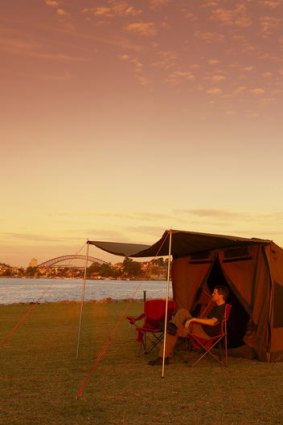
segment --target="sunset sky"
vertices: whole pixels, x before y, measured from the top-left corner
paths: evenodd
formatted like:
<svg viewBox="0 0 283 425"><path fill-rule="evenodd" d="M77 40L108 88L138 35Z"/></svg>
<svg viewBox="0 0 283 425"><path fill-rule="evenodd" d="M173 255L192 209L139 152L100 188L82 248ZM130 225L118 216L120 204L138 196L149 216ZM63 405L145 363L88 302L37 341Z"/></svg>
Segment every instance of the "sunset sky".
<svg viewBox="0 0 283 425"><path fill-rule="evenodd" d="M1 157L0 262L26 267L33 256L40 262L60 255L84 253L85 240L109 240L121 242L154 243L168 228L270 239L283 247L283 0L277 0L55 0L7 0L0 3L0 31ZM106 259L103 252L91 248L91 255Z"/></svg>

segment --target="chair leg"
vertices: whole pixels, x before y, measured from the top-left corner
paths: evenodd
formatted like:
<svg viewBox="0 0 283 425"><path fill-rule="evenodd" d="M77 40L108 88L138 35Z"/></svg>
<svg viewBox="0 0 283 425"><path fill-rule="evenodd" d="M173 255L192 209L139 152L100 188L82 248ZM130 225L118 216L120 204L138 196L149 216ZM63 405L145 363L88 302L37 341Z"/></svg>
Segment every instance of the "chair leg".
<svg viewBox="0 0 283 425"><path fill-rule="evenodd" d="M144 338L144 336L143 336L139 343L138 352L138 356L142 356L140 355L144 354L146 348Z"/></svg>
<svg viewBox="0 0 283 425"><path fill-rule="evenodd" d="M219 352L219 359L222 364L225 364L225 355L224 348L222 340L220 343Z"/></svg>
<svg viewBox="0 0 283 425"><path fill-rule="evenodd" d="M226 361L226 366L228 366L228 339L226 334L225 343L225 347Z"/></svg>
<svg viewBox="0 0 283 425"><path fill-rule="evenodd" d="M151 346L145 350L145 354L148 354L153 351L162 340L163 338L163 333L161 334L154 334L153 333L152 338L150 342L151 342Z"/></svg>
<svg viewBox="0 0 283 425"><path fill-rule="evenodd" d="M140 342L140 348L139 353L140 355L142 351L143 354L148 354L152 352L155 347L160 343L163 337L163 335L162 333L158 334L153 334L149 336L148 336L146 332L145 332Z"/></svg>
<svg viewBox="0 0 283 425"><path fill-rule="evenodd" d="M224 337L219 343L219 362L225 366L229 365L228 364L228 353L227 338Z"/></svg>
<svg viewBox="0 0 283 425"><path fill-rule="evenodd" d="M188 354L187 359L187 363L191 363L191 361L190 361L193 356L194 348L191 338L187 339L187 350ZM192 365L194 364L193 362ZM201 347L200 348L201 350Z"/></svg>
<svg viewBox="0 0 283 425"><path fill-rule="evenodd" d="M205 356L209 354L212 357L218 362L224 366L227 366L227 351L226 346L227 348L227 342L220 340L219 341L215 341L210 347L205 346L201 341L197 341L197 344L199 344L200 348L204 350L204 352L200 355L196 361L191 364L192 367L196 366ZM216 346L220 347L218 348L219 352L218 351L217 355L212 351ZM223 342L225 342L225 344L224 349L225 347L224 353L222 353L222 347L221 347ZM222 354L224 354L224 358L223 360Z"/></svg>

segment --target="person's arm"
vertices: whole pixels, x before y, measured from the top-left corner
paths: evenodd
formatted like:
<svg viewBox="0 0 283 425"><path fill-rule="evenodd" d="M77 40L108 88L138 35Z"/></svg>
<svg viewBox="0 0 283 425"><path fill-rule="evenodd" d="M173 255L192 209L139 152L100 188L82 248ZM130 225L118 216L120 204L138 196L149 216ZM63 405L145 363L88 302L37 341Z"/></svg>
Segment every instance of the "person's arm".
<svg viewBox="0 0 283 425"><path fill-rule="evenodd" d="M210 318L192 318L186 321L184 325L184 326L188 330L191 324L192 323L196 323L204 325L213 326L214 326L218 323L218 319L214 317Z"/></svg>

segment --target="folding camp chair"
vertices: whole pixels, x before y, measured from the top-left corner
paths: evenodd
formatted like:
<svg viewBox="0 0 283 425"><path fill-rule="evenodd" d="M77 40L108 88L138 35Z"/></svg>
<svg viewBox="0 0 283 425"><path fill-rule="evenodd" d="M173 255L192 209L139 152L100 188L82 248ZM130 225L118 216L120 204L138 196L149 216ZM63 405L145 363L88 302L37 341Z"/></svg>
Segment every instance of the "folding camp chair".
<svg viewBox="0 0 283 425"><path fill-rule="evenodd" d="M166 300L162 299L153 299L145 301L144 306L144 312L140 315L136 317L130 316L126 317L130 324L135 326L135 329L137 333L136 339L140 344L140 350L143 349L144 354L150 353L159 343L162 340L164 332L164 326L165 314ZM171 319L175 309L175 302L172 300L168 300L168 312L167 317L168 321ZM143 324L138 324L143 319L144 319Z"/></svg>
<svg viewBox="0 0 283 425"><path fill-rule="evenodd" d="M189 348L193 349L194 348L198 351L200 351L200 354L197 360L192 363L192 367L196 365L205 357L209 354L213 358L220 363L225 366L227 366L228 357L227 334L227 321L228 321L232 306L229 304L225 304L225 310L223 319L221 323L219 334L208 339L201 338L193 334L188 334L189 344ZM213 348L219 347L219 351L218 356L213 352ZM222 355L224 350L224 356Z"/></svg>

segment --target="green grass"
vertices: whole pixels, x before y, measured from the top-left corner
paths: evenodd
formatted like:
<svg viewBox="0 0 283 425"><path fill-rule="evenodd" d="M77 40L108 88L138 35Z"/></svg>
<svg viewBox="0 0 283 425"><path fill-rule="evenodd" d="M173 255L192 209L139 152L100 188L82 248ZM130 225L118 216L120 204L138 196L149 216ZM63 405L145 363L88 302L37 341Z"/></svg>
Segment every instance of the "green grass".
<svg viewBox="0 0 283 425"><path fill-rule="evenodd" d="M165 368L165 377L161 379L161 368L148 366L146 362L157 354L138 356L134 330L123 317L127 314L136 314L142 311L142 303L115 302L111 303L88 303L84 306L79 360L76 360L76 352L80 305L75 303L37 305L31 313L0 350L1 379L0 384L0 424L11 425L62 425L107 424L111 425L126 424L132 425L183 424L195 425L218 424L283 424L282 406L283 394L283 363L271 364L230 357L228 369L208 358L193 369L183 360L184 352L177 353L174 363ZM29 305L20 304L0 307L0 342L29 309ZM83 391L83 397L77 398L77 394L92 367L93 371ZM95 365L95 361L106 342L110 344L100 362ZM111 334L111 342L106 338Z"/></svg>

